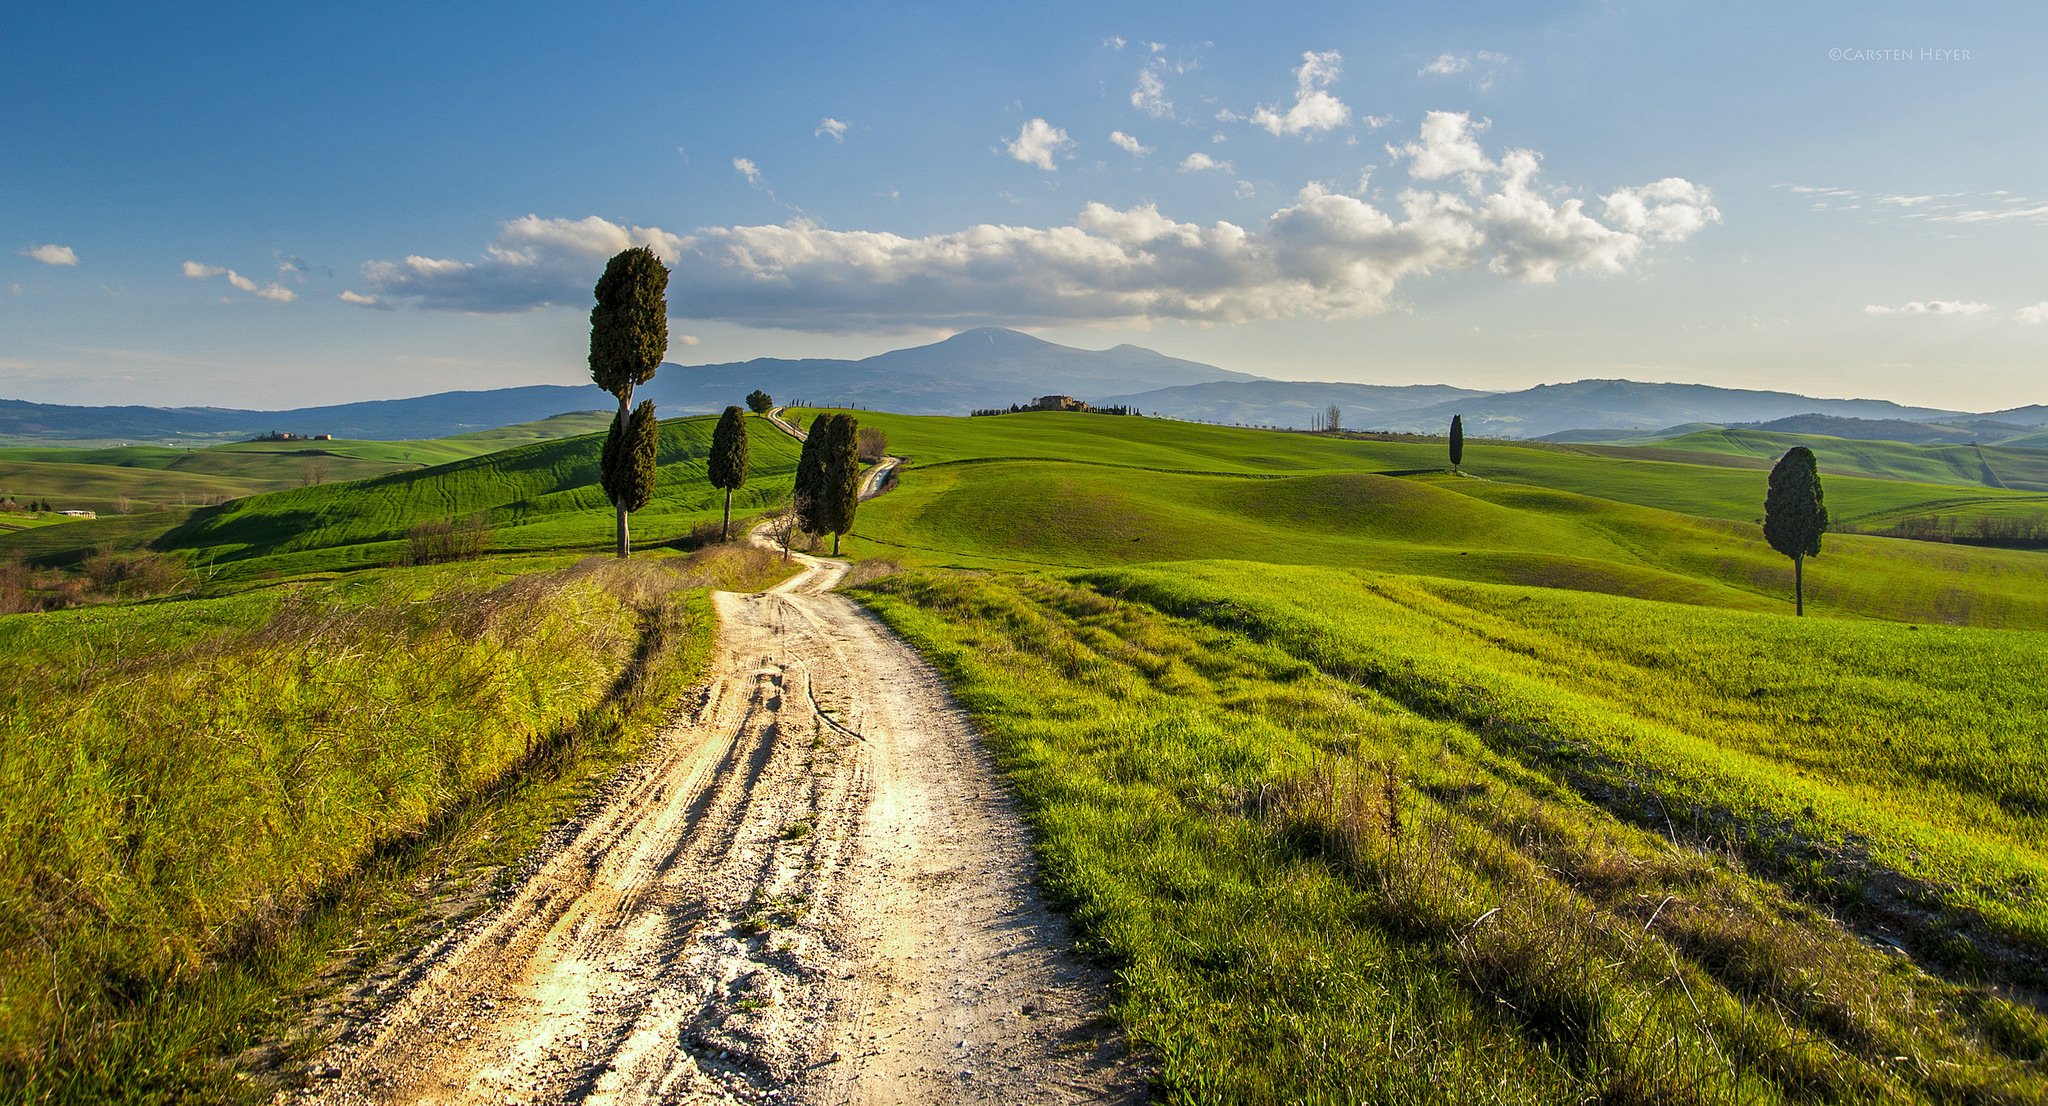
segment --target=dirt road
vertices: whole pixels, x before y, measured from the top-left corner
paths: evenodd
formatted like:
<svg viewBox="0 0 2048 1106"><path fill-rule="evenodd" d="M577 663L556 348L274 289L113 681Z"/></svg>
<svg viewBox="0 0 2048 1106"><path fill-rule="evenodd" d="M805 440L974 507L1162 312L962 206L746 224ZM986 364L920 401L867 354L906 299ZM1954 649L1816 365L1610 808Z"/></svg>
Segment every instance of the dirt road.
<svg viewBox="0 0 2048 1106"><path fill-rule="evenodd" d="M714 673L639 764L622 775L562 833L515 896L471 927L421 954L389 999L312 1065L316 1076L297 1101L401 1103L645 1103L650 1102L993 1103L1137 1101L1143 1089L1105 1017L1104 979L1072 958L1066 924L1037 898L1026 832L969 726L930 667L858 606L831 591L846 566L806 557L803 573L766 594L715 594L722 635Z"/></svg>

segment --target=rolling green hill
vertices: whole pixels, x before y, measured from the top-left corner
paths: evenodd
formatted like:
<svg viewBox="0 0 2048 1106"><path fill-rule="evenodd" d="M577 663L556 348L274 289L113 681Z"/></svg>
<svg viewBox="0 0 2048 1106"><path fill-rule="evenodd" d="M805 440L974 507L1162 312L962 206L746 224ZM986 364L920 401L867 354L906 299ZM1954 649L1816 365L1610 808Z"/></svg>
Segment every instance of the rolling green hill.
<svg viewBox="0 0 2048 1106"><path fill-rule="evenodd" d="M469 458L522 445L603 431L609 416L585 412L443 439L404 441L301 440L235 442L196 448L132 445L91 448L31 447L0 448L0 490L21 497L49 497L56 506L115 513L138 509L201 506L232 498L311 485L351 481Z"/></svg>
<svg viewBox="0 0 2048 1106"><path fill-rule="evenodd" d="M1759 514L1765 473L1749 468L1618 459L1554 447L1482 443L1467 453L1467 466L1481 478L1454 478L1436 465L1437 443L1256 432L1146 419L1054 414L956 419L861 415L890 434L890 449L913 462L898 491L863 508L850 549L913 564L1038 568L1230 558L1278 563L1362 567L1491 582L1530 584L1758 610L1780 610L1791 591L1791 563L1767 548L1751 520ZM1807 575L1821 612L1859 616L1992 626L2048 627L2048 559L2035 554L1833 534ZM2041 497L1869 478L1828 479L1828 502L1840 518L1882 511L1919 512L1964 502L2037 510Z"/></svg>
<svg viewBox="0 0 2048 1106"><path fill-rule="evenodd" d="M1782 440L1778 446L1722 444L1710 448L1622 447L1468 440L1465 469L1479 477L1530 484L1699 516L1749 522L1761 516L1762 486L1759 476L1791 444L1809 444L1821 458L1831 512L1837 521L1851 524L1942 508L1968 516L1978 509L2011 511L2029 505L2048 519L2048 501L2036 493L1987 487L1974 477L1959 480L1945 463L1916 456L1916 447L1854 442L1794 436L1766 436ZM1448 463L1442 440L1412 437L1316 435L1249 431L1167 420L1035 413L968 419L855 412L864 422L887 430L892 450L921 465L972 459L1062 460L1181 472L1275 475L1335 472L1403 473L1444 468ZM2048 480L2048 454L1987 450L1986 454L2024 483L2034 474ZM1845 467L1830 469L1839 443Z"/></svg>
<svg viewBox="0 0 2048 1106"><path fill-rule="evenodd" d="M350 483L296 489L255 496L197 513L153 542L156 548L177 551L235 577L257 572L298 573L391 563L400 553L408 529L427 520L482 516L492 533L493 550L604 549L614 526L610 508L597 482L601 433L522 446L418 470L399 472ZM699 417L662 423L658 484L653 503L631 517L637 544L669 542L710 517L724 499L705 481L704 468L715 418ZM750 509L786 498L796 459L797 444L760 420L750 420L751 476L734 507Z"/></svg>

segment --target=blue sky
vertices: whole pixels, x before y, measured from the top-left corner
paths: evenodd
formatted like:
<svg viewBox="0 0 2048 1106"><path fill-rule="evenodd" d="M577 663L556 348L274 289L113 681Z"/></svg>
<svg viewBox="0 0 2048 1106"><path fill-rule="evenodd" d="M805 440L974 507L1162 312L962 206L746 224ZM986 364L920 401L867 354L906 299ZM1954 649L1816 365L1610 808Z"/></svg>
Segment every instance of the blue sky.
<svg viewBox="0 0 2048 1106"><path fill-rule="evenodd" d="M672 361L869 354L992 323L1091 348L1128 342L1271 377L1504 387L1598 376L1691 381L1986 409L2048 400L2048 9L2038 5L1546 5L940 5L792 4L757 10L669 5L221 5L195 12L154 5L46 5L7 16L0 71L0 397L76 403L193 403L266 407L583 379L588 290L610 249L644 240L672 262Z"/></svg>

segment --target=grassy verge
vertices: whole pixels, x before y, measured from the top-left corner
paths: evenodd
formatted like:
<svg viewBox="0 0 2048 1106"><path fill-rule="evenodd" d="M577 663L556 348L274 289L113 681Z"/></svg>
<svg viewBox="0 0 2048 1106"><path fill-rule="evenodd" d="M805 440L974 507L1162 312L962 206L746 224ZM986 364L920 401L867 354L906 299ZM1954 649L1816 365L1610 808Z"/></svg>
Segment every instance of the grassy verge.
<svg viewBox="0 0 2048 1106"><path fill-rule="evenodd" d="M1187 1102L1319 1101L1430 1102L1946 1101L2035 1102L2048 1090L2048 1017L1998 987L1999 964L1972 981L1933 975L1914 958L1858 938L1783 871L1753 866L1725 842L1648 831L1558 764L1571 754L1460 712L1431 710L1330 661L1386 639L1431 660L1462 657L1483 643L1536 664L1504 615L1462 636L1394 601L1372 608L1329 589L1361 584L1351 573L1206 565L1218 578L1173 581L1182 569L1101 571L1079 580L923 571L879 579L858 594L943 668L1024 799L1052 890L1069 904L1086 939L1119 969L1118 1017L1159 1059L1167 1098ZM1546 721L1577 742L1578 707L1522 700L1492 653L1464 667L1445 693L1500 697L1504 722ZM1765 688L1784 715L1796 715L1825 675ZM1883 659L1846 647L1821 663L1883 681ZM1318 600L1283 610L1249 585L1261 574ZM1549 597L1531 590L1454 585L1506 608ZM1686 646L1698 628L1665 628L1642 646L1646 658ZM1992 763L1999 747L1965 731L1948 743L1961 757ZM1787 647L1754 632L1720 643L1732 656ZM1524 629L1565 637L1573 619L1555 612ZM1676 695L1669 684L1638 687L1637 701ZM1662 606L1572 595L1637 612ZM1314 617L1350 605L1356 623ZM1901 780L1931 774L1902 757Z"/></svg>
<svg viewBox="0 0 2048 1106"><path fill-rule="evenodd" d="M726 549L687 560L590 561L550 572L510 574L488 562L380 572L226 598L0 618L0 702L0 1099L20 1101L153 1101L170 1097L251 1098L262 1092L231 1057L295 1024L294 994L338 951L368 953L407 913L421 871L484 872L529 845L605 771L633 753L641 733L703 664L714 627L702 587L776 569L770 557Z"/></svg>

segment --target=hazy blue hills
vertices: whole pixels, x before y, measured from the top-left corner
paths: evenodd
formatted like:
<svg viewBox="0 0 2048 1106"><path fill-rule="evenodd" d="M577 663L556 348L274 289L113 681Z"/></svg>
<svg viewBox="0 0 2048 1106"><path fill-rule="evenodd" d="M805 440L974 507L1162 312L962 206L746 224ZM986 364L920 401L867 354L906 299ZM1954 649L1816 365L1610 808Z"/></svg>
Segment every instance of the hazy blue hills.
<svg viewBox="0 0 2048 1106"><path fill-rule="evenodd" d="M1126 344L1104 350L1080 350L1000 328L981 328L934 343L855 359L764 359L708 365L666 365L640 392L669 416L717 411L759 387L784 403L862 407L911 414L963 414L1058 393L1180 419L1307 429L1333 404L1344 428L1441 434L1458 414L1470 436L1616 441L1692 424L1757 426L1780 431L1939 444L2047 444L2048 406L2034 405L1981 414L1906 406L1876 399L1821 399L1783 392L1616 380L1586 380L1497 393L1438 384L1394 385L1271 380ZM0 399L0 442L202 442L253 436L271 430L359 439L417 439L447 436L614 405L594 384L525 386L273 411L205 407L65 406Z"/></svg>
<svg viewBox="0 0 2048 1106"><path fill-rule="evenodd" d="M976 408L1005 407L1047 394L1072 395L1097 404L1124 393L1211 381L1256 381L1260 378L1126 344L1100 351L1063 346L999 327L965 331L935 344L893 351L858 360L805 359L762 359L730 364L665 367L646 391L660 405L702 411L718 409L757 386L779 399L815 406L861 406L909 414L964 414Z"/></svg>
<svg viewBox="0 0 2048 1106"><path fill-rule="evenodd" d="M1350 428L1377 428L1394 415L1454 401L1476 399L1494 394L1446 385L1415 385L1397 386L1348 383L1238 379L1172 386L1138 393L1108 397L1104 403L1128 405L1144 413L1214 423L1309 428L1332 404L1340 408L1340 425Z"/></svg>
<svg viewBox="0 0 2048 1106"><path fill-rule="evenodd" d="M859 359L761 359L729 364L665 365L640 392L668 415L717 411L759 387L784 402L871 407L913 414L963 414L978 407L1006 406L1046 394L1071 394L1095 402L1114 394L1199 382L1258 378L1128 345L1097 351L1067 347L1008 330L989 328L967 331L940 342ZM217 440L251 436L273 430L361 439L433 438L535 420L570 411L608 409L615 402L594 385L527 386L273 411L202 407L85 407L0 400L0 440L62 442Z"/></svg>
<svg viewBox="0 0 2048 1106"><path fill-rule="evenodd" d="M59 442L206 442L251 437L272 430L360 439L411 439L440 437L535 420L570 411L604 408L610 399L594 385L580 387L541 385L478 391L449 392L408 398L270 411L207 407L69 406L0 399L0 440Z"/></svg>
<svg viewBox="0 0 2048 1106"><path fill-rule="evenodd" d="M1360 428L1440 432L1454 414L1462 415L1467 435L1510 438L1536 438L1588 430L1652 431L1687 423L1731 424L1765 422L1798 415L1819 414L1852 418L1936 422L1970 417L1967 413L1906 406L1883 400L1814 398L1785 392L1725 388L1691 384L1645 383L1622 380L1584 380L1443 403L1401 413L1384 420L1384 427L1358 422Z"/></svg>

